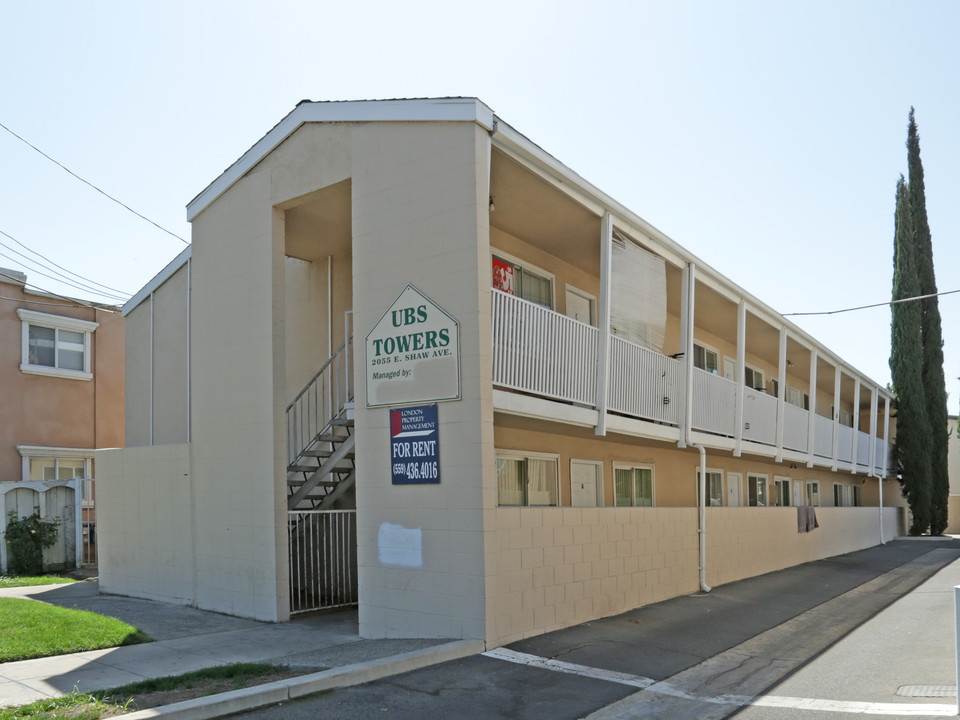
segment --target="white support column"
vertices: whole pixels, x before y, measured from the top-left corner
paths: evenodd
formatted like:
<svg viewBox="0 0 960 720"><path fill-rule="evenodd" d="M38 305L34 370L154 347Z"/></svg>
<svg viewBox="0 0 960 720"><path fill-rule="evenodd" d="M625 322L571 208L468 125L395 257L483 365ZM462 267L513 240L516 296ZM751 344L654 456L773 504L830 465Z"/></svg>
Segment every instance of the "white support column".
<svg viewBox="0 0 960 720"><path fill-rule="evenodd" d="M852 455L852 466L851 473L856 475L858 466L859 419L859 408L860 402L861 382L859 378L855 378L855 382L853 412Z"/></svg>
<svg viewBox="0 0 960 720"><path fill-rule="evenodd" d="M884 436L883 457L881 473L881 477L886 477L888 472L889 439L890 425L890 397L884 397Z"/></svg>
<svg viewBox="0 0 960 720"><path fill-rule="evenodd" d="M679 445L682 449L688 444L692 430L693 414L693 357L695 310L694 312L696 272L695 264L690 262L684 270L684 275L682 311L683 336L684 346L683 354L684 372L684 384L683 423Z"/></svg>
<svg viewBox="0 0 960 720"><path fill-rule="evenodd" d="M878 395L879 389L875 386L871 388L870 431L870 445L869 450L870 454L869 471L870 475L877 475L876 453L877 447L877 431Z"/></svg>
<svg viewBox="0 0 960 720"><path fill-rule="evenodd" d="M834 397L833 408L833 423L832 446L832 471L836 471L838 467L838 452L841 386L842 376L839 364L835 369Z"/></svg>
<svg viewBox="0 0 960 720"><path fill-rule="evenodd" d="M596 373L597 373L597 389L596 404L598 419L594 434L601 436L606 435L606 422L608 398L607 390L609 367L612 255L613 219L610 213L604 213L601 224L601 278L600 301L598 324L600 332Z"/></svg>
<svg viewBox="0 0 960 720"><path fill-rule="evenodd" d="M741 299L738 305L737 326L737 354L735 376L735 446L733 455L740 458L743 431L745 356L746 308L746 301Z"/></svg>
<svg viewBox="0 0 960 720"><path fill-rule="evenodd" d="M776 461L781 463L783 454L784 425L785 415L785 397L787 386L786 378L787 360L787 332L785 327L781 327L779 338L779 357L778 372L779 376L777 406L776 433Z"/></svg>
<svg viewBox="0 0 960 720"><path fill-rule="evenodd" d="M814 457L815 441L815 424L817 397L817 377L818 351L814 347L810 352L809 399L810 397L808 412L808 428L807 467L811 469L814 465L813 459Z"/></svg>

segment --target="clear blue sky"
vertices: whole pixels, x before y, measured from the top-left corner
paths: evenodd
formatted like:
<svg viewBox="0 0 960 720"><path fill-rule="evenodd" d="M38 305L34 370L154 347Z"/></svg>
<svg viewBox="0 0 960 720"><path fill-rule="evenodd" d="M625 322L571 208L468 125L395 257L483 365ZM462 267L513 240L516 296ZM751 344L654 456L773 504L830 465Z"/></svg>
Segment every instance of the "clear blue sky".
<svg viewBox="0 0 960 720"><path fill-rule="evenodd" d="M897 176L906 170L906 125L909 106L916 106L939 290L959 289L960 169L960 93L958 88L960 3L952 2L522 2L226 2L62 2L6 4L0 37L4 73L0 121L96 185L188 240L185 204L304 98L322 100L457 95L478 96L501 117L563 162L780 312L827 310L888 300L890 293L894 195ZM112 204L0 129L0 229L72 271L133 294L185 245ZM889 310L884 308L796 322L873 379L888 382ZM950 413L957 413L960 399L960 294L941 299ZM27 264L30 279L46 289L92 298L41 276ZM0 256L0 266L25 267Z"/></svg>

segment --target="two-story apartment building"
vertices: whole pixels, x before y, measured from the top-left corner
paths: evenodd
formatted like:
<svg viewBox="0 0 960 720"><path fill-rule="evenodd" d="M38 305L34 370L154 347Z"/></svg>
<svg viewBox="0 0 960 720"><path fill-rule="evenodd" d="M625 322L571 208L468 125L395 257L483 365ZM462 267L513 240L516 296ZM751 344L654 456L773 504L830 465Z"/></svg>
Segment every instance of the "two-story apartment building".
<svg viewBox="0 0 960 720"><path fill-rule="evenodd" d="M284 620L338 583L358 591L361 635L484 638L491 646L783 567L881 543L902 528L902 500L890 477L891 397L883 387L521 135L477 99L302 103L188 205L194 243L127 304L127 448L97 457L103 485L101 579L104 590L175 601L266 620ZM334 520L308 531L312 515L330 511L353 517L346 549L337 556Z"/></svg>
<svg viewBox="0 0 960 720"><path fill-rule="evenodd" d="M3 512L2 530L11 511L26 517L38 509L44 518L59 518L61 525L60 541L45 553L45 564L53 567L95 562L96 549L94 496L92 486L95 449L123 446L124 322L118 308L65 298L28 289L26 275L15 270L0 268L0 467L0 508ZM6 543L0 543L0 571L7 570Z"/></svg>

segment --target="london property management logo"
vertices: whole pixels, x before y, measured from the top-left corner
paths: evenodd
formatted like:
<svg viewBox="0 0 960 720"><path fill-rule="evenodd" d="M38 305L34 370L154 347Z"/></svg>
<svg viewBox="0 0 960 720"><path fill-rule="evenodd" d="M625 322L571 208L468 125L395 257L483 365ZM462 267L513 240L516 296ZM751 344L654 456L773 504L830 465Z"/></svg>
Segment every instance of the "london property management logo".
<svg viewBox="0 0 960 720"><path fill-rule="evenodd" d="M431 300L411 285L407 285L366 337L366 373L367 407L374 407L460 399L459 323Z"/></svg>

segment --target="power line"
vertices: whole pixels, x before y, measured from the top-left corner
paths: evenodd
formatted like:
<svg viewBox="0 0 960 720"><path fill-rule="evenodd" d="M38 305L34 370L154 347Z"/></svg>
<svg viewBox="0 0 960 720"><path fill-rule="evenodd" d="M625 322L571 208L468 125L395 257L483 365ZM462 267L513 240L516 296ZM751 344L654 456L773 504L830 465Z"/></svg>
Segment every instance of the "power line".
<svg viewBox="0 0 960 720"><path fill-rule="evenodd" d="M960 290L947 291L900 299L860 306L831 311L784 313L783 317L798 316L808 316L831 315L884 306L942 296L958 293L960 293Z"/></svg>
<svg viewBox="0 0 960 720"><path fill-rule="evenodd" d="M0 127L28 146L61 168L75 178L79 180L107 198L121 206L130 212L153 225L162 231L176 238L185 244L189 245L190 243L175 233L163 227L156 222L138 212L119 200L77 174L65 166L13 131L2 123L0 123Z"/></svg>
<svg viewBox="0 0 960 720"><path fill-rule="evenodd" d="M9 234L0 229L0 234L6 237L25 249L29 252L41 258L48 263L68 273L89 283L125 296L130 296L133 294L100 283L70 270L58 264L42 254L34 250ZM7 245L6 247L12 251L17 252Z"/></svg>
<svg viewBox="0 0 960 720"><path fill-rule="evenodd" d="M49 275L45 276L73 287L98 295L116 300L124 300L130 297L128 294L124 294L119 292L107 292L78 281L29 257L6 244L0 241L0 248L4 248L14 253L22 258L26 261L43 269L52 272L61 278L58 280ZM32 272L39 272L24 265L23 261L11 258L7 255L0 253L4 257L8 258L14 262L24 266L28 270ZM82 276L77 276L84 280Z"/></svg>
<svg viewBox="0 0 960 720"><path fill-rule="evenodd" d="M75 282L69 279L62 279L41 271L24 266L23 262L0 251L0 256L20 265L25 267L28 271L33 272L59 283L63 284L78 290L103 296L114 301L125 301L122 297L102 292ZM38 265L35 261L30 261Z"/></svg>
<svg viewBox="0 0 960 720"><path fill-rule="evenodd" d="M118 310L102 305L94 305L75 298L64 296L58 294L40 287L32 283L29 283L30 287L46 294L69 302L78 305L92 309L115 314L119 314ZM12 280L19 285L22 281L21 278L14 277L0 270L0 276ZM55 303L45 303L24 298L18 302L35 303L49 305L54 305L63 306ZM0 297L0 299L18 301L12 298Z"/></svg>

